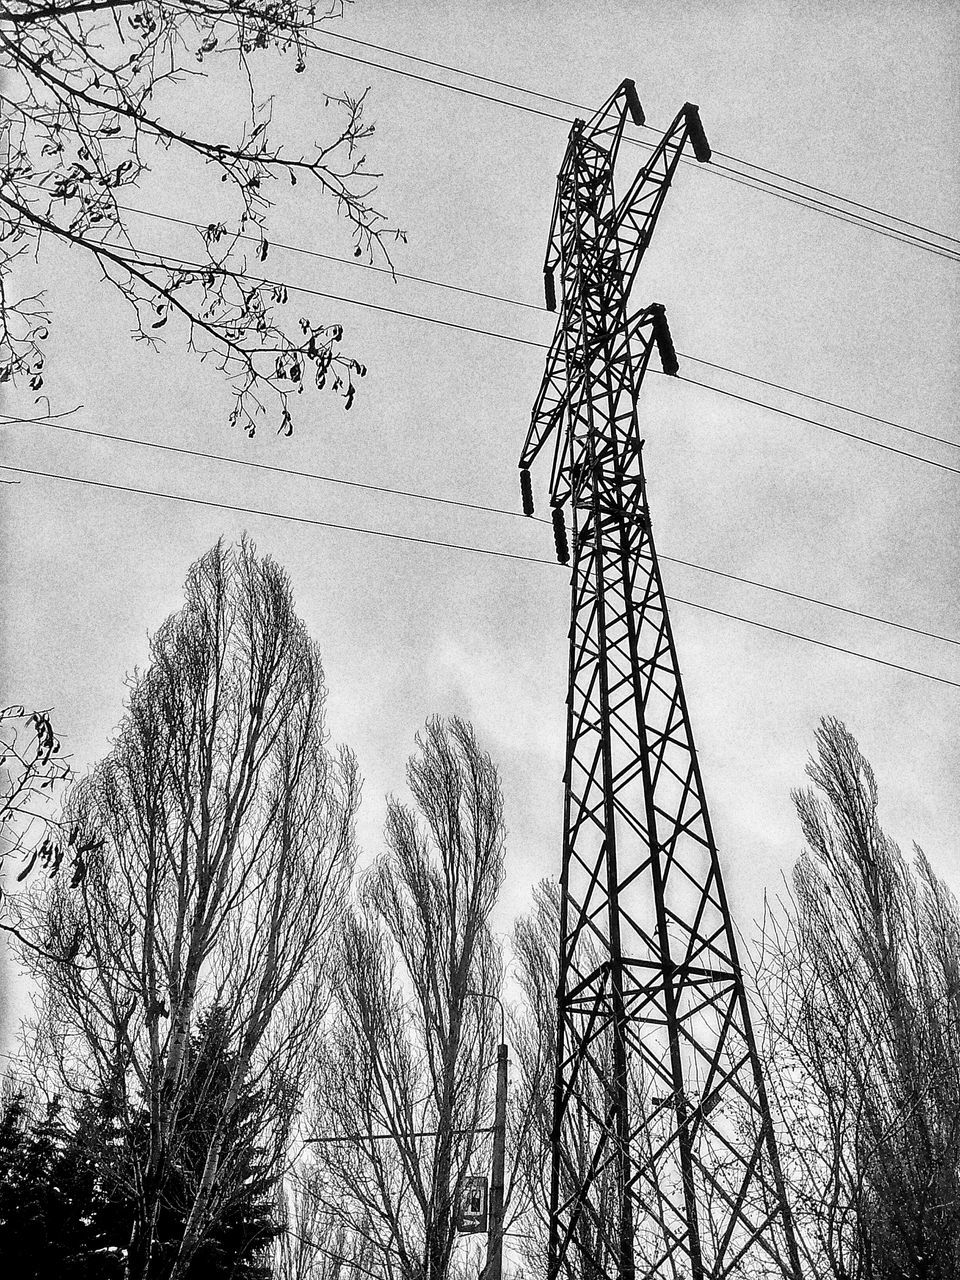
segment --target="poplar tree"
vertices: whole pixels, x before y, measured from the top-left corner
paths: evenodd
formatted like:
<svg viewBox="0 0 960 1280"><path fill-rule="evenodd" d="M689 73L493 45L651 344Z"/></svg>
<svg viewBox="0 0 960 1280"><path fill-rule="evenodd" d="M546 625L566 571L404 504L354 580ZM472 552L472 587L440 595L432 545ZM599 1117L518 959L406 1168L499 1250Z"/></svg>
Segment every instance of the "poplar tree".
<svg viewBox="0 0 960 1280"><path fill-rule="evenodd" d="M38 997L30 1050L38 1072L49 1090L111 1099L129 1161L134 1212L125 1273L134 1280L148 1280L160 1255L172 1258L164 1280L179 1280L222 1224L244 1176L235 1159L237 1125L252 1124L268 1146L284 1134L326 1011L325 953L349 883L353 857L353 820L359 785L353 757L328 751L324 718L325 685L319 653L296 614L290 584L283 571L246 541L232 548L219 543L190 569L184 606L152 637L150 666L133 678L128 708L109 755L75 786L67 802L67 818L91 848L83 880L73 889L60 878L36 886L21 899L22 958L36 982ZM191 1133L190 1178L184 1181L182 1143L203 1072L217 1081L218 1104ZM215 1006L223 1025L213 1077L209 1055L193 1051L202 1018ZM163 1211L175 1186L182 1200L176 1238L162 1238ZM255 1098L256 1119L243 1113Z"/></svg>
<svg viewBox="0 0 960 1280"><path fill-rule="evenodd" d="M949 1280L960 1273L960 915L956 901L918 847L909 861L879 823L877 780L852 735L840 721L826 718L817 730L816 749L807 770L811 785L793 795L807 846L794 870L792 898L766 916L758 986L766 1008L766 1067L783 1122L780 1147L811 1274L839 1280Z"/></svg>
<svg viewBox="0 0 960 1280"><path fill-rule="evenodd" d="M388 810L385 852L358 881L354 903L339 932L333 963L337 986L327 1034L320 1043L306 1140L311 1154L300 1170L299 1221L307 1224L322 1260L392 1280L448 1280L455 1241L455 1207L465 1177L488 1169L498 1015L495 1000L501 985L501 958L489 921L503 877L505 835L501 789L496 769L466 721L429 720L408 765L408 780L416 807L391 799Z"/></svg>

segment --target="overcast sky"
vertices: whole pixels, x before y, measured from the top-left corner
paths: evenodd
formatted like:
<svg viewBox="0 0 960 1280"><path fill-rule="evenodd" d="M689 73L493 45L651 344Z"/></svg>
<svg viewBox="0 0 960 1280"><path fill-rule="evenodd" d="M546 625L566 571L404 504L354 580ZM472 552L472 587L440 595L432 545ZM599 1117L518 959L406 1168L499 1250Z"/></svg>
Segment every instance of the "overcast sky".
<svg viewBox="0 0 960 1280"><path fill-rule="evenodd" d="M431 713L467 715L503 772L509 830L508 874L497 926L505 931L536 880L559 870L568 588L564 570L28 477L3 490L3 699L50 708L78 767L103 755L122 713L127 675L147 660L147 637L179 603L186 567L219 537L248 532L290 572L301 613L325 652L331 735L357 751L366 780L361 834L366 855L378 851L386 792L400 789L414 734ZM454 3L359 0L339 29L357 38L596 107L626 75L635 79L649 121L664 127L687 99L698 104L712 146L958 237L958 8L917 0L798 3ZM128 342L129 317L92 267L51 251L45 260L55 313L47 390L55 410L82 404L76 426L518 510L517 459L542 371L542 350L338 302L296 301L305 313L345 325L345 346L370 368L349 415L335 397L311 401L288 441L265 429L251 442L228 424L230 390L186 354L176 333L158 356ZM959 264L683 166L636 284L635 300L665 302L678 349L957 441ZM958 476L681 383L650 377L642 405L651 505L659 551L951 636L960 636ZM960 690L677 605L673 617L694 729L734 907L744 929L801 849L791 801L821 714L843 717L876 767L887 826L906 848L916 839L956 889ZM305 148L326 129L323 93L370 88L371 166L383 171L379 205L410 237L395 255L399 270L540 305L542 259L566 124L333 57L315 56L303 77L277 66L277 112ZM551 530L542 524L279 476L33 427L5 426L1 459L14 465L551 559ZM668 592L960 682L960 649L665 563ZM549 315L272 250L272 274L310 287L545 343L554 325ZM960 450L767 390L770 402L956 467ZM312 197L280 208L274 239L349 256L348 234ZM214 204L207 176L160 172L141 201L207 223ZM335 47L556 112L557 106L329 40ZM143 242L194 255L190 234L143 222ZM28 397L6 397L8 413L30 411ZM757 387L727 378L721 385L753 396ZM681 373L707 380L702 367L681 361ZM544 506L546 475L534 479Z"/></svg>

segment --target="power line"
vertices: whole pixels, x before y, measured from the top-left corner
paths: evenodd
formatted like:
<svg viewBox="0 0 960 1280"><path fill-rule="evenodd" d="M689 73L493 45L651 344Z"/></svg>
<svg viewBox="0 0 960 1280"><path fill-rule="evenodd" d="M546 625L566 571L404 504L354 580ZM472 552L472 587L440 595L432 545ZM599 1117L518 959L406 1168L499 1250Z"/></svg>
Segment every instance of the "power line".
<svg viewBox="0 0 960 1280"><path fill-rule="evenodd" d="M960 253L943 246L939 246L908 233L904 233L862 216L826 205L809 197L790 192L748 174L738 174L735 170L721 164L711 163L706 171L738 184L835 219L947 259L956 262L960 262Z"/></svg>
<svg viewBox="0 0 960 1280"><path fill-rule="evenodd" d="M829 424L773 406L750 397L691 379L681 374L675 374L676 380L707 388L718 394L746 403L762 407L770 412L821 428L826 431L851 439L870 444L874 447L897 455L919 461L954 474L960 475L960 469L866 437Z"/></svg>
<svg viewBox="0 0 960 1280"><path fill-rule="evenodd" d="M960 238L948 234L863 203L853 199L781 173L756 163L716 150L714 154L803 188L856 207L910 227L929 235L960 245Z"/></svg>
<svg viewBox="0 0 960 1280"><path fill-rule="evenodd" d="M415 499L488 513L526 518L522 513L459 499L446 498L441 496L352 480L342 477L284 467L178 446L53 422L35 418L16 418L4 415L5 420L1 425L23 424L44 426L74 434L212 461L298 478L314 480L396 496Z"/></svg>
<svg viewBox="0 0 960 1280"><path fill-rule="evenodd" d="M355 259L328 254L283 242L268 241L271 248L358 268L438 288L539 312L545 315L551 314L545 306L510 297L398 271L390 267L381 267ZM885 425L912 435L960 449L960 442L928 433L856 408L712 361L683 352L677 351L680 357L726 373ZM203 225L190 220L124 205L117 205L122 211L203 231ZM258 245L262 242L260 238L243 233L234 232L230 236Z"/></svg>
<svg viewBox="0 0 960 1280"><path fill-rule="evenodd" d="M110 246L117 255L128 253L135 255L138 262L150 257L161 260L156 264L167 269L178 268L215 272L221 276L284 289L402 317L546 351L550 344L498 331L446 320L399 308L388 306L256 275L181 259L153 251L123 246ZM926 457L793 412L683 375L671 375L682 381L795 420L959 476L960 469Z"/></svg>
<svg viewBox="0 0 960 1280"><path fill-rule="evenodd" d="M794 591L725 571L666 555L659 555L660 559L734 581L743 584L759 588L794 599L909 632L922 637L960 646L960 639L945 636L893 620Z"/></svg>
<svg viewBox="0 0 960 1280"><path fill-rule="evenodd" d="M513 561L554 566L556 562L539 557L409 535L400 534L378 529L349 525L281 512L271 511L159 491L2 464L4 469L15 473L186 504L285 521L305 525L384 538L390 540L490 556ZM726 611L671 595L671 602L750 625L766 631L824 648L908 674L960 689L960 682L807 636Z"/></svg>
<svg viewBox="0 0 960 1280"><path fill-rule="evenodd" d="M767 179L739 173L725 165L712 164L706 171L716 176L823 214L954 261L960 261L960 255L946 248L932 244L908 232L904 233L847 210L838 209L815 197L803 196L780 187ZM356 63L544 118L570 124L571 118L437 79L322 46L310 41L302 41L306 47L316 52ZM590 109L531 90L487 78L465 70L368 43L312 24L298 26L298 32L312 31L327 37L341 39L424 64L563 104L588 114ZM717 151L716 154L772 175L774 171ZM625 142L653 151L654 145L644 140L627 136ZM828 192L835 199L871 211L871 207ZM909 226L921 225L877 210L882 216ZM789 182L813 191L824 191L795 179L784 178ZM931 230L932 235L948 240L956 238ZM693 163L682 158L681 163Z"/></svg>
<svg viewBox="0 0 960 1280"><path fill-rule="evenodd" d="M768 180L749 174L741 174L725 165L713 164L703 167L706 172L837 219L954 261L960 261L960 255L946 247L933 244L911 233L884 226L861 215L829 206L819 199L784 190ZM399 68L390 66L310 42L307 46L318 52L405 77L538 116L569 124L570 118L488 94ZM654 145L643 140L627 137L626 142L652 150ZM934 230L934 235L951 241L955 238ZM460 69L448 68L468 77L473 74ZM841 196L834 197L854 205L858 203ZM408 56L393 50L384 50L400 57ZM324 30L324 37L337 34ZM430 64L444 70L444 64ZM535 93L516 87L518 92ZM895 219L910 226L906 219ZM426 59L415 59L420 62L431 63ZM750 166L762 171L762 165ZM797 181L795 185L810 186ZM895 215L881 214L894 219ZM576 108L585 112L589 108Z"/></svg>
<svg viewBox="0 0 960 1280"><path fill-rule="evenodd" d="M591 109L581 104L553 95L412 54L371 43L328 28L312 27L325 36L412 61L534 97L590 115ZM713 155L750 168L791 184L897 222L929 235L933 235L960 245L960 238L942 232L823 188L792 177L743 158L712 148ZM659 134L663 132L646 123L643 128Z"/></svg>
<svg viewBox="0 0 960 1280"><path fill-rule="evenodd" d="M555 561L506 551L475 547L468 545L321 520L289 513L275 512L233 504L122 485L114 482L101 481L1 464L2 469L22 474L189 504L276 519L323 528L364 534L398 541L487 555L517 561L553 565Z"/></svg>
<svg viewBox="0 0 960 1280"><path fill-rule="evenodd" d="M267 278L244 271L237 271L205 263L196 263L151 250L141 250L134 247L110 245L111 250L119 254L135 254L135 262L150 257L161 260L156 265L170 269L181 268L202 271L210 271L225 277L256 283L357 306L387 314L415 319L444 327L498 339L543 350L548 349L548 344L534 340L416 313L403 308L396 308L287 282Z"/></svg>
<svg viewBox="0 0 960 1280"><path fill-rule="evenodd" d="M268 240L270 248L371 271L389 276L395 280L401 279L436 287L459 293L503 303L536 311L546 312L546 308L537 304L488 292L399 271L392 266L382 267L353 258L347 258L273 240ZM144 217L180 225L201 231L205 230L204 225L191 220L125 205L118 204L117 208L122 211ZM230 236L259 246L262 242L261 237L233 231Z"/></svg>
<svg viewBox="0 0 960 1280"><path fill-rule="evenodd" d="M876 422L928 440L955 448L960 448L960 441L934 435L850 406L770 380L718 363L678 351L677 354L682 358L775 389Z"/></svg>
<svg viewBox="0 0 960 1280"><path fill-rule="evenodd" d="M297 478L308 479L379 493L387 494L524 520L529 519L518 511L457 499L290 468L188 448L34 418L13 418L5 415L4 426L16 423L42 426L92 438L140 447ZM853 616L901 630L929 639L960 646L960 639L946 636L877 615L705 565L661 553L659 558L671 563ZM549 525L550 521L537 518L538 522Z"/></svg>

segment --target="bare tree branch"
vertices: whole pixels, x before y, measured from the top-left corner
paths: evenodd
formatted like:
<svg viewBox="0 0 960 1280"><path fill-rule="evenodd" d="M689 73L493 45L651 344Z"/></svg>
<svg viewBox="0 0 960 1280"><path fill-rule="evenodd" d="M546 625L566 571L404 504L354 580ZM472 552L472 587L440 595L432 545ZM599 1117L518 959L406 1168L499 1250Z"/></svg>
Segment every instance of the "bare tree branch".
<svg viewBox="0 0 960 1280"><path fill-rule="evenodd" d="M181 322L190 351L215 359L235 390L231 420L252 434L270 407L284 433L292 431L291 397L329 384L349 408L364 364L339 350L342 325L285 315L285 288L243 281L250 274L245 244L253 234L257 262L268 255L267 219L279 184L305 182L333 206L349 228L356 256L389 261L388 242L399 237L371 202L376 180L362 149L375 130L365 117L365 94L325 95L323 101L341 118L329 137L301 152L272 139L273 99L256 88L255 55L267 51L295 56L297 72L305 69L311 30L340 14L340 4L321 15L301 0L100 0L64 5L20 1L0 13L0 108L0 379L38 391L44 384L51 314L41 291L18 292L12 282L22 260L37 255L46 236L91 255L134 312L134 337L156 348L171 317ZM137 183L168 154L179 163L195 160L219 176L218 192L207 195L211 206L223 206L223 186L236 197L238 224L231 234L222 218L203 219L198 269L169 264L134 245L118 192ZM173 123L169 107L177 87L212 65L227 85L238 71L249 103L232 140Z"/></svg>

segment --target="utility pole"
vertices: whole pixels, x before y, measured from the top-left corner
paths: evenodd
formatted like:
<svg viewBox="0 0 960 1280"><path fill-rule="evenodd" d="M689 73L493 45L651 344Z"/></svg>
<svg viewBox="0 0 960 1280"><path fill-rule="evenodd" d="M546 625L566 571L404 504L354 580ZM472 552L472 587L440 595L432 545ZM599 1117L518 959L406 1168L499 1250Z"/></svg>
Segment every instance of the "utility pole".
<svg viewBox="0 0 960 1280"><path fill-rule="evenodd" d="M620 199L614 192L614 169L628 117L638 126L645 119L632 81L626 80L589 122L575 120L560 172L544 275L547 307L561 312L520 462L524 511L534 511L529 466L554 435L550 498L559 560L570 562L563 508L573 514L572 583L561 895L561 926L553 1115L548 1276L552 1280L632 1280L668 1276L704 1280L756 1272L799 1280L800 1268L763 1080L653 539L637 409L642 381L655 350L665 374L679 368L662 305L630 310L630 291L686 144L700 163L711 157L696 106L686 104Z"/></svg>
<svg viewBox="0 0 960 1280"><path fill-rule="evenodd" d="M504 1227L505 1156L508 1053L506 1043L500 1042L497 1052L497 1068L494 1131L490 1190L487 1260L482 1280L501 1280Z"/></svg>
<svg viewBox="0 0 960 1280"><path fill-rule="evenodd" d="M488 1239L486 1264L482 1273L482 1280L501 1280L504 1226L506 1115L508 1072L508 1052L505 1035L505 1011L500 997L492 993L472 990L467 994L495 1002L498 1006L500 1018L500 1040L497 1051L496 1072L495 1110L488 1216Z"/></svg>

